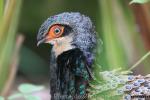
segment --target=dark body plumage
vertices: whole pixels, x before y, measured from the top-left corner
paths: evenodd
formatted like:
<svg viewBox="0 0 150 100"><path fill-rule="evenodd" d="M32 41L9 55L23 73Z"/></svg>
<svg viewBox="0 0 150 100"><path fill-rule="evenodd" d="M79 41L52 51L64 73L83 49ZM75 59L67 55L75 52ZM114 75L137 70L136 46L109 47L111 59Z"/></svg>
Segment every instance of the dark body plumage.
<svg viewBox="0 0 150 100"><path fill-rule="evenodd" d="M84 57L83 52L78 49L74 49L64 52L60 55L59 55L55 61L58 63L52 67L51 72L51 78L50 82L51 86L51 99L54 100L85 100L87 98L87 94L86 89L88 85L88 81L90 80L90 73L89 73L87 68L91 68L89 64L88 66L85 56ZM54 60L53 59L52 64L54 64ZM56 76L54 76L55 74ZM57 72L57 75L56 74Z"/></svg>

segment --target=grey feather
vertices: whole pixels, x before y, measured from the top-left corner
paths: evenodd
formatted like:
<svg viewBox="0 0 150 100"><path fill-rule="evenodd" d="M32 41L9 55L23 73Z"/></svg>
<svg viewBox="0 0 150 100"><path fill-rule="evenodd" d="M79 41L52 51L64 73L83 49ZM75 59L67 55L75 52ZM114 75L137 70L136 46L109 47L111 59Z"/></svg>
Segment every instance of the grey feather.
<svg viewBox="0 0 150 100"><path fill-rule="evenodd" d="M41 26L38 33L37 39L39 39L45 36L49 30L50 27L55 24L59 24L66 25L70 26L73 30L73 37L74 35L73 39L72 44L73 45L78 48L82 51L83 51L85 56L86 56L88 62L90 65L93 61L93 52L92 52L96 45L96 33L94 28L95 28L90 19L90 18L77 12L70 12L72 13L64 12L66 13L62 13L54 16L49 17Z"/></svg>

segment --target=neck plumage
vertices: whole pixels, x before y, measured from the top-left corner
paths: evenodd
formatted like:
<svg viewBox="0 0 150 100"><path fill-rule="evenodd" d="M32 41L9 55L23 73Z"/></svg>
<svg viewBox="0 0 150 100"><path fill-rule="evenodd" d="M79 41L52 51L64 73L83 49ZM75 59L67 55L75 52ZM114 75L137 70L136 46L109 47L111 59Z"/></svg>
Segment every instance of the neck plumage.
<svg viewBox="0 0 150 100"><path fill-rule="evenodd" d="M83 53L83 52L78 49L73 49L64 52L56 58L54 59L56 60L51 61L52 63L50 67L51 76L50 79L50 83L52 100L77 100L79 96L80 97L84 98L81 100L85 100L87 98L87 94L86 89L88 86L89 81L90 79L90 75L89 70L91 73L91 65L89 65L86 58Z"/></svg>

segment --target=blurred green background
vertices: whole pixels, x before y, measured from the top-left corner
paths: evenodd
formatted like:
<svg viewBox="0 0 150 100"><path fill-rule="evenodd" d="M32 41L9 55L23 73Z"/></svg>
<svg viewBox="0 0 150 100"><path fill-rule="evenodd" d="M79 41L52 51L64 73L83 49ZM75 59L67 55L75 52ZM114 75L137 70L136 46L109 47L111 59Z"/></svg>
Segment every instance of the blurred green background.
<svg viewBox="0 0 150 100"><path fill-rule="evenodd" d="M79 12L86 15L90 17L96 27L97 35L103 42L97 46L97 51L95 63L96 63L95 68L102 70L109 70L113 69L118 68L128 69L130 67L147 52L150 48L150 4L148 3L142 5L140 4L135 4L129 5L130 0L19 0L0 0L0 62L0 80L1 78L0 86L0 90L3 94L4 89L2 87L6 86L5 82L8 82L11 71L13 60L11 59L19 59L19 63L18 63L16 79L23 78L28 82L38 83L49 82L48 80L50 71L49 72L50 52L51 48L48 44L42 45L37 48L36 43L37 43L36 38L40 25L50 16L64 12ZM150 58L148 58L133 71L136 73L146 74L150 72L150 67L149 69L150 62ZM15 51L16 39L20 33L24 36L24 41L20 49L20 53L17 52L18 58L12 58ZM3 95L6 95L5 91Z"/></svg>

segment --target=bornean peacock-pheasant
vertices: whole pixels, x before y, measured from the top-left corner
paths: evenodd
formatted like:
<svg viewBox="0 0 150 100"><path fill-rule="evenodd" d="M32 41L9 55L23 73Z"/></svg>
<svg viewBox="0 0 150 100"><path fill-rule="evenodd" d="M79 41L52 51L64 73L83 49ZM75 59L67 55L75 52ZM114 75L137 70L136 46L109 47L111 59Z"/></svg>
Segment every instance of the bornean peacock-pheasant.
<svg viewBox="0 0 150 100"><path fill-rule="evenodd" d="M146 96L150 96L150 76L138 76L124 75L120 73L118 74L117 75L115 71L108 71L100 72L100 74L106 82L103 83L105 84L100 84L96 86L94 86L90 85L93 88L89 89L88 89L90 80L93 79L92 71L92 67L94 58L94 53L93 51L97 43L96 34L94 27L89 17L86 16L79 13L76 13L72 12L70 13L66 12L51 17L46 20L41 26L38 33L37 38L38 43L36 44L38 45L42 43L48 43L52 45L53 46L51 54L50 71L50 88L51 100L85 100L89 98L88 92L90 92L91 96L96 95L96 93L102 93L106 91L115 91L113 95L124 95L123 99L127 100L131 100L133 96L137 96L141 95ZM96 100L105 100L103 97L99 97L101 98ZM109 94L106 96L111 97ZM110 100L110 98L108 99L107 100Z"/></svg>

